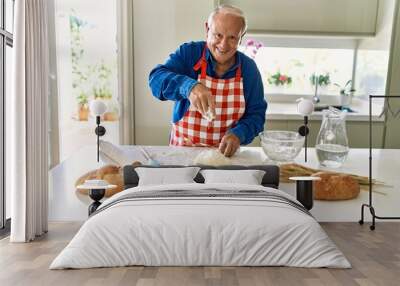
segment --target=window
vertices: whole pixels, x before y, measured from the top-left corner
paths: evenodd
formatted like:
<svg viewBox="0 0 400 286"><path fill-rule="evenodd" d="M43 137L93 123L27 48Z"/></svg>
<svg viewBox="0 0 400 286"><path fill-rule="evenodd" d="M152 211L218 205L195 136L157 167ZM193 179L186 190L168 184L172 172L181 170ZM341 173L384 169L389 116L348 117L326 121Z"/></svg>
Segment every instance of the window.
<svg viewBox="0 0 400 286"><path fill-rule="evenodd" d="M6 99L11 91L11 74L13 62L12 61L13 33L14 0L0 0L0 56L1 60L0 79L0 238L5 232L9 232L10 219L10 194L6 192L5 183L5 145L5 122L6 124L5 111Z"/></svg>
<svg viewBox="0 0 400 286"><path fill-rule="evenodd" d="M389 51L385 50L358 50L357 62L356 89L360 92L366 94L371 94L380 95L385 94L386 79L388 70L389 55Z"/></svg>
<svg viewBox="0 0 400 286"><path fill-rule="evenodd" d="M389 50L382 48L377 50L372 47L368 49L357 49L362 40L350 39L307 37L278 37L249 35L244 39L239 49L254 59L261 73L264 85L264 91L267 98L277 101L285 95L301 96L306 95L313 95L317 89L319 96L328 95L339 95L341 89L346 86L348 90L354 88L356 96L366 97L370 94L384 94L388 67Z"/></svg>
<svg viewBox="0 0 400 286"><path fill-rule="evenodd" d="M51 146L51 148L58 148L61 163L82 147L96 144L95 126L95 119L90 112L90 102L94 99L101 99L107 106L107 112L103 115L101 124L106 128L106 134L102 139L115 143L119 143L119 120L120 108L118 100L117 63L117 52L116 1L101 0L73 1L55 0L55 14L56 56L58 95L57 101L59 132L59 146ZM103 9L92 9L99 6L104 7Z"/></svg>
<svg viewBox="0 0 400 286"><path fill-rule="evenodd" d="M325 94L327 95L338 94L338 85L343 86L348 80L352 79L352 75L354 56L354 51L350 49L302 48L262 47L257 51L256 60L263 78L266 94L278 94L282 93L304 95L310 94L314 93L316 79L318 82L319 94Z"/></svg>

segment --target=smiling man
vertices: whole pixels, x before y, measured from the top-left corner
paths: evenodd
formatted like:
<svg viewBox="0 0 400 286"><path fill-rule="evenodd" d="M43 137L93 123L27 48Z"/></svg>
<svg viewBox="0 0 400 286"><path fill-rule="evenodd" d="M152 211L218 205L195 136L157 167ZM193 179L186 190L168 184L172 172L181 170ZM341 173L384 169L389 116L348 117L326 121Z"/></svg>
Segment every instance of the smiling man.
<svg viewBox="0 0 400 286"><path fill-rule="evenodd" d="M199 146L218 147L222 154L228 157L232 156L241 145L248 144L263 130L267 105L264 99L262 79L256 65L253 60L237 50L239 44L246 31L246 20L241 10L235 7L227 5L223 5L216 8L210 15L205 25L206 31L206 41L185 43L169 56L165 64L159 65L152 70L149 77L149 82L153 95L160 100L170 100L175 101L172 119L172 128L170 136L170 145L185 146Z"/></svg>

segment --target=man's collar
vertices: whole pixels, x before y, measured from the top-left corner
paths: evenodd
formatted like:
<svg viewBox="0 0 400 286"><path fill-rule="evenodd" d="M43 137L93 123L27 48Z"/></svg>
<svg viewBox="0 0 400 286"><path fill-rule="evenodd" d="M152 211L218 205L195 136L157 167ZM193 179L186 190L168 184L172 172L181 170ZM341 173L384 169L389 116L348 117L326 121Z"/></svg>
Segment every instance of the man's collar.
<svg viewBox="0 0 400 286"><path fill-rule="evenodd" d="M215 72L216 62L211 53L208 47L207 47L206 51L206 55L205 56L208 63L211 63L213 71ZM235 70L239 67L240 63L240 59L238 51L235 54L235 63L224 73L227 73Z"/></svg>

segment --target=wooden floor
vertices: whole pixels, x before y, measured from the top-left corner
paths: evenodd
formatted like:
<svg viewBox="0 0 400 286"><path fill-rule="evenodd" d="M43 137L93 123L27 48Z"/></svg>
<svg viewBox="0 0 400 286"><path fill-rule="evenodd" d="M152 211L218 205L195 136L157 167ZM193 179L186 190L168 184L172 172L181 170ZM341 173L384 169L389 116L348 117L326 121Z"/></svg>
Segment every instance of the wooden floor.
<svg viewBox="0 0 400 286"><path fill-rule="evenodd" d="M49 264L73 236L81 225L77 223L52 223L48 234L32 243L24 244L10 244L7 238L0 241L0 286L35 285L66 285L70 286L81 285L133 285L142 286L165 285L169 286L190 285L253 285L257 286L266 285L380 285L385 286L400 285L400 222L378 222L376 231L370 231L367 225L360 226L356 223L323 223L322 225L332 239L344 253L354 267L348 270L336 269L312 269L281 267L137 267L107 268L83 270L48 270Z"/></svg>

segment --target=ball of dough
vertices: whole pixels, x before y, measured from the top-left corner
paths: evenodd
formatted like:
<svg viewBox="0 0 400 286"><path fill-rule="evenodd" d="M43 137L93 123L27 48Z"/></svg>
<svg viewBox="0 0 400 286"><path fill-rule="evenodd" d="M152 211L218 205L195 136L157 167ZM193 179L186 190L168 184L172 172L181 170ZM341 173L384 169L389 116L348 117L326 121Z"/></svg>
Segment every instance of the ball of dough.
<svg viewBox="0 0 400 286"><path fill-rule="evenodd" d="M205 165L216 166L227 165L231 165L231 159L230 159L226 157L217 149L213 149L209 150L205 150L198 154L195 158L193 162L196 165Z"/></svg>

